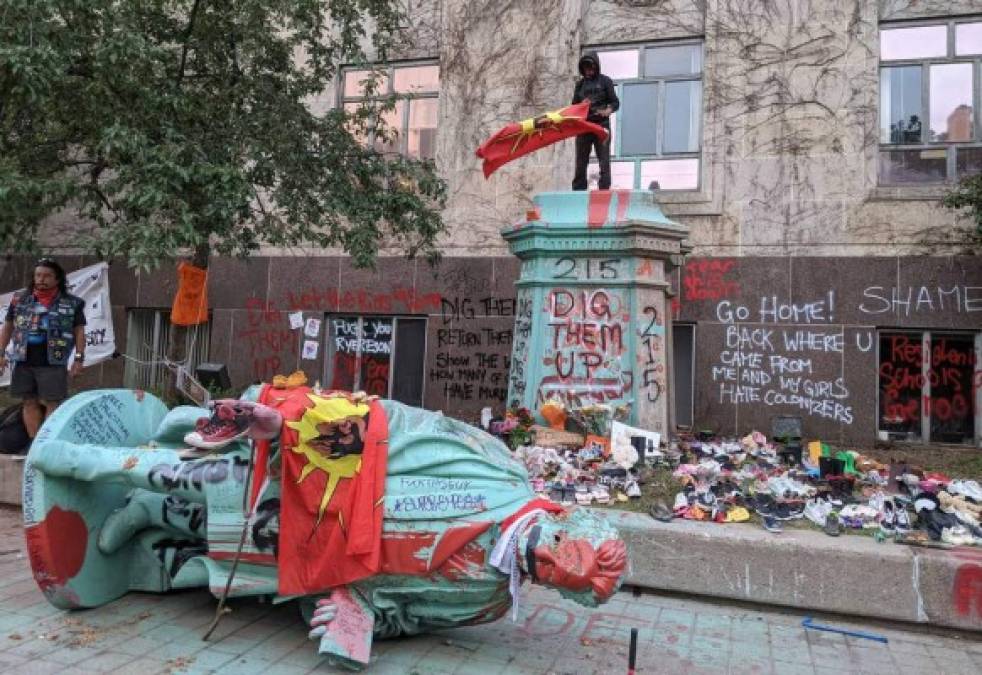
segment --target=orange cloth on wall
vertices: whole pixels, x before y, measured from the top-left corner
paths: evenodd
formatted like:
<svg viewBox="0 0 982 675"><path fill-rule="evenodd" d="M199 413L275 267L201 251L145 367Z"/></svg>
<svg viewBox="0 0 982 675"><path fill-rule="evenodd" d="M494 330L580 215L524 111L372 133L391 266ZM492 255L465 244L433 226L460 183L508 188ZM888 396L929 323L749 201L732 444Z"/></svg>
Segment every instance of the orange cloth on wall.
<svg viewBox="0 0 982 675"><path fill-rule="evenodd" d="M171 322L176 325L190 326L208 322L207 275L207 270L197 267L186 262L181 262L178 266L178 287L174 300L171 316Z"/></svg>

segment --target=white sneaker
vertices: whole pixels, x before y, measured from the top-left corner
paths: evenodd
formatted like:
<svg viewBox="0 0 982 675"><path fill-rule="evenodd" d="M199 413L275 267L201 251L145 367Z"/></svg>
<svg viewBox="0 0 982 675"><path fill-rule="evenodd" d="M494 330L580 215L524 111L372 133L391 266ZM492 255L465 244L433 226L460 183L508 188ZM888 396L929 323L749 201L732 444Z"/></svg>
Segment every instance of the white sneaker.
<svg viewBox="0 0 982 675"><path fill-rule="evenodd" d="M677 510L689 507L688 498L681 492L676 494L673 506L673 510Z"/></svg>
<svg viewBox="0 0 982 675"><path fill-rule="evenodd" d="M948 486L947 491L951 494L958 494L963 496L970 497L977 502L982 502L982 488L976 480L953 480Z"/></svg>
<svg viewBox="0 0 982 675"><path fill-rule="evenodd" d="M824 527L827 521L827 517L834 510L831 504L822 500L811 500L806 503L804 511L804 515L812 522L820 527Z"/></svg>
<svg viewBox="0 0 982 675"><path fill-rule="evenodd" d="M640 498L642 494L639 486L636 481L629 481L626 486L626 493L629 498Z"/></svg>
<svg viewBox="0 0 982 675"><path fill-rule="evenodd" d="M968 529L960 525L942 529L941 542L957 545L970 545L974 543L975 539Z"/></svg>

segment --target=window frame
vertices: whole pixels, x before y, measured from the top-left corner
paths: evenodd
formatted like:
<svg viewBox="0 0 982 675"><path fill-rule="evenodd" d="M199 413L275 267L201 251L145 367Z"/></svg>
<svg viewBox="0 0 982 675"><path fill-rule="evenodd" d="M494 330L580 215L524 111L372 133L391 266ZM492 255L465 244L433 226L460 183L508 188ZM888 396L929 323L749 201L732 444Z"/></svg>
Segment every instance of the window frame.
<svg viewBox="0 0 982 675"><path fill-rule="evenodd" d="M170 319L171 308L147 307L126 307L127 324L125 358L123 378L124 387L149 390L164 386L171 375L165 363L172 326ZM208 361L211 348L211 330L213 323L210 311L208 321L188 327L185 337L186 368L193 376L198 365ZM149 337L149 342L141 341L141 336Z"/></svg>
<svg viewBox="0 0 982 675"><path fill-rule="evenodd" d="M435 59L418 60L359 65L350 64L342 66L339 71L336 101L337 107L343 110L347 104L360 103L367 100L382 101L391 97L398 97L396 101L406 101L402 108L397 137L398 147L397 154L408 157L408 145L410 110L413 100L430 99L439 101L441 84L439 60ZM437 87L435 91L414 92L399 94L394 91L395 70L419 66L433 66L437 68ZM386 83L384 91L373 97L345 95L345 80L349 73L373 70L385 71ZM366 140L369 146L374 148L375 140L373 135ZM419 157L412 157L421 160L427 158ZM435 160L435 146L434 157L429 159ZM435 129L439 129L438 122Z"/></svg>
<svg viewBox="0 0 982 675"><path fill-rule="evenodd" d="M703 186L703 145L705 134L705 40L701 38L685 38L674 40L648 41L639 43L609 44L583 47L581 55L590 52L596 52L599 58L604 52L636 50L638 54L638 74L636 78L620 79L611 78L622 107L614 116L620 115L623 110L625 85L648 83L656 85L656 95L654 117L656 128L656 142L655 153L636 154L625 156L620 155L622 146L621 118L615 117L610 159L612 165L616 163L633 163L633 189L641 189L642 164L646 162L677 159L697 159L696 183L693 187L677 189L659 188L658 192L680 194L700 192ZM699 82L697 151L664 153L666 94L666 82ZM678 47L693 46L700 48L700 68L698 74L661 75L649 77L645 76L646 57L644 52L649 48ZM591 161L589 167L596 171L597 162Z"/></svg>
<svg viewBox="0 0 982 675"><path fill-rule="evenodd" d="M878 80L877 108L878 112L877 131L877 185L883 187L900 187L905 188L949 185L960 180L957 170L958 148L982 148L982 117L979 113L982 108L982 54L957 56L956 45L957 26L961 24L982 23L982 16L954 18L942 21L934 20L925 20L881 23L878 27L878 45L882 44L882 32L896 29L941 26L946 27L946 52L944 56L883 60L878 48L877 54L878 62L877 72ZM972 68L973 139L968 141L929 140L931 104L930 97L930 79L932 65L970 64ZM921 68L920 99L921 138L919 143L889 143L882 140L882 105L883 99L882 74L885 68L911 67L916 66ZM883 153L897 151L938 150L945 149L945 178L940 181L908 182L889 182L883 177Z"/></svg>
<svg viewBox="0 0 982 675"><path fill-rule="evenodd" d="M428 347L428 316L407 314L377 314L356 312L332 312L324 315L324 336L327 347L324 351L322 373L323 383L328 384L333 382L336 345L333 321L337 319L347 319L356 318L358 322L359 338L363 335L363 328L366 321L377 320L390 320L392 327L389 358L388 386L385 398L392 400L395 383L394 372L397 360L404 358L413 358L409 356L400 356L398 349L398 321L423 321L423 352L420 356L424 366L420 395L421 403L425 401L426 391L425 360ZM356 357L355 374L352 391L358 391L363 388L362 377L362 353L359 341L359 350Z"/></svg>

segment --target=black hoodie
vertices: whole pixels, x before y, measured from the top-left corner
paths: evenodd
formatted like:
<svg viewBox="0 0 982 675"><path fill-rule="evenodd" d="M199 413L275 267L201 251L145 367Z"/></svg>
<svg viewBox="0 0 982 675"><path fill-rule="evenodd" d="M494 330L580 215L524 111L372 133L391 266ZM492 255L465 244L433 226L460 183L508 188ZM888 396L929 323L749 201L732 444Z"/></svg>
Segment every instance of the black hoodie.
<svg viewBox="0 0 982 675"><path fill-rule="evenodd" d="M581 102L585 99L589 99L591 103L588 121L600 124L609 129L609 118L600 115L595 112L609 106L615 113L619 108L619 101L612 80L601 73L598 55L594 52L587 52L580 59L578 65L579 73L583 76L576 82L572 103L576 104ZM596 70L595 77L587 78L584 73L584 69L587 64L592 64Z"/></svg>

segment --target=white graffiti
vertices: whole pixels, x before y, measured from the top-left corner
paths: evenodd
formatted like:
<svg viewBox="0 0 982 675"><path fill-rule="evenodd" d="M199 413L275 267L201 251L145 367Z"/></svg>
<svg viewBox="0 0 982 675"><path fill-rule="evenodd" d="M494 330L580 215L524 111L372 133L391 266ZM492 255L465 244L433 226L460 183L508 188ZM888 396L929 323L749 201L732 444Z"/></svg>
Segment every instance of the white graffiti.
<svg viewBox="0 0 982 675"><path fill-rule="evenodd" d="M895 287L871 286L863 290L863 299L858 308L861 312L874 315L886 313L893 313L909 316L913 313L949 312L960 313L969 313L982 311L982 286L955 285L948 288L940 286L922 286Z"/></svg>

